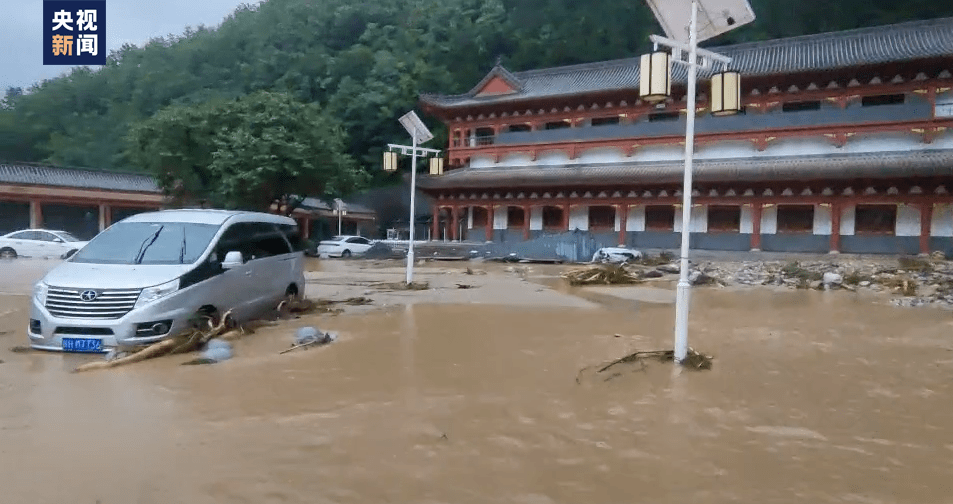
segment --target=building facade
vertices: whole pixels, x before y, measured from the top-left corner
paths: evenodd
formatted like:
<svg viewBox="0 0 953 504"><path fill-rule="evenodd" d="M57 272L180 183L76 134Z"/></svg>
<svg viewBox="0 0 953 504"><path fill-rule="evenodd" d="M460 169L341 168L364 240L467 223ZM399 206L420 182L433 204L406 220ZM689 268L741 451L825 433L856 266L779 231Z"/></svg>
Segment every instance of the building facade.
<svg viewBox="0 0 953 504"><path fill-rule="evenodd" d="M732 69L741 71L743 111L735 116L715 117L708 113L707 80L715 69L699 71L690 246L698 249L911 254L941 250L953 254L953 32L953 18L948 18L713 48L732 59ZM445 173L418 178L420 188L434 198L434 236L446 230L452 239L509 241L524 240L549 232L588 230L604 245L624 245L645 248L677 248L680 240L687 73L681 65L673 69L672 97L655 105L638 100L639 58L555 68L512 72L498 65L469 92L461 95L421 95L421 109L445 123L450 133Z"/></svg>
<svg viewBox="0 0 953 504"><path fill-rule="evenodd" d="M134 214L177 206L162 193L153 177L146 174L57 167L20 163L16 164L0 164L0 235L28 228L41 228L67 231L82 239L90 239L114 223ZM337 234L338 220L330 205L316 198L306 198L304 203L291 214L298 222L304 238L324 238ZM341 217L342 232L370 236L377 234L376 216L373 210L355 203L346 203L347 213Z"/></svg>
<svg viewBox="0 0 953 504"><path fill-rule="evenodd" d="M31 228L43 228L67 231L82 239L89 239L113 223L140 212L156 210L164 205L165 200L152 177L146 175L103 171L61 168L26 164L0 164L0 235L17 230Z"/></svg>

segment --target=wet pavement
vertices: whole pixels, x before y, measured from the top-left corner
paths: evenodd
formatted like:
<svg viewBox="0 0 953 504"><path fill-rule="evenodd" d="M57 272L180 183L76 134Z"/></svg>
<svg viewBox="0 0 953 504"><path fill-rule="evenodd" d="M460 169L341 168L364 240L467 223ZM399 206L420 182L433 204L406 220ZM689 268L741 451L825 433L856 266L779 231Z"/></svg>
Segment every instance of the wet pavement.
<svg viewBox="0 0 953 504"><path fill-rule="evenodd" d="M689 345L716 357L712 371L676 373L672 365L654 364L609 381L576 379L580 369L637 351L670 348L674 313L665 282L622 296L565 287L554 277L562 267L481 265L486 274L465 275L466 263L423 265L417 273L439 290L372 294L373 306L335 316L308 316L236 341L234 359L211 366L180 366L189 356L168 357L111 370L70 375L88 356L10 353L9 347L24 344L30 281L0 264L6 290L18 284L19 294L0 296L0 346L0 503L323 503L420 502L424 503L813 502L949 503L949 474L953 474L953 321L946 310L892 307L883 299L846 292L694 288ZM403 280L401 262L372 265L362 261L328 261L310 275L309 296L361 295L373 279ZM279 355L305 324L341 334L332 345Z"/></svg>

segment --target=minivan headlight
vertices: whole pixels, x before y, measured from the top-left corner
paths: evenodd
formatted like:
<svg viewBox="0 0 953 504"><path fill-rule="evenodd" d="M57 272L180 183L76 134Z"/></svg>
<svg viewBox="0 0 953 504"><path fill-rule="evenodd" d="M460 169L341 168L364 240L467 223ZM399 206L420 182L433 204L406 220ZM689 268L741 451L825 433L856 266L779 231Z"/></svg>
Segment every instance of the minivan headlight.
<svg viewBox="0 0 953 504"><path fill-rule="evenodd" d="M45 282L42 281L35 283L33 291L34 297L40 305L45 305L46 300L49 286Z"/></svg>
<svg viewBox="0 0 953 504"><path fill-rule="evenodd" d="M139 308L171 294L175 292L179 289L180 281L178 278L172 281L156 286L150 287L143 289L135 305L135 308Z"/></svg>

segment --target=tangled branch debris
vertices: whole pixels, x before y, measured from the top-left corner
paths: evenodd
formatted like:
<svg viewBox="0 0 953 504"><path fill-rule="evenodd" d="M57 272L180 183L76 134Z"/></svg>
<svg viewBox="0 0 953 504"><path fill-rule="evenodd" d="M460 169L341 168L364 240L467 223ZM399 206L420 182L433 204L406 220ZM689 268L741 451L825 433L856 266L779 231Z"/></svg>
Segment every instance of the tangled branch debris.
<svg viewBox="0 0 953 504"><path fill-rule="evenodd" d="M198 324L190 331L155 343L128 355L105 360L86 363L76 368L73 372L81 372L99 369L112 368L166 355L186 353L197 350L214 338L230 341L238 338L246 333L246 329L236 324L231 316L231 312L226 312L217 325L212 325L211 317L206 317L208 329L200 329Z"/></svg>
<svg viewBox="0 0 953 504"><path fill-rule="evenodd" d="M595 376L604 377L601 381L606 382L623 375L620 366L626 366L637 365L636 371L644 370L648 361L653 361L661 363L674 362L674 350L660 350L658 351L637 351L598 367L595 371ZM713 356L701 354L689 347L685 360L679 364L690 370L710 370L712 366ZM580 370L577 374L576 383L582 384L582 374L596 367L589 366Z"/></svg>
<svg viewBox="0 0 953 504"><path fill-rule="evenodd" d="M572 286L592 285L633 284L643 283L643 281L640 273L631 271L622 265L610 264L600 265L574 269L564 272L561 276L568 280Z"/></svg>
<svg viewBox="0 0 953 504"><path fill-rule="evenodd" d="M390 283L378 283L373 285L376 287L387 290L429 290L429 282L411 282L408 284L404 282L392 282Z"/></svg>

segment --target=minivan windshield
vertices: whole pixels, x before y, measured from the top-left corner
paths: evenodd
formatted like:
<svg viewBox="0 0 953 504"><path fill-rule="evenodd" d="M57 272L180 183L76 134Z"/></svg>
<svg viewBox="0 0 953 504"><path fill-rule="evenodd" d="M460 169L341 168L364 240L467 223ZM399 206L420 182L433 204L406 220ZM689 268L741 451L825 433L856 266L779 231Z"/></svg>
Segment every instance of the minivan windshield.
<svg viewBox="0 0 953 504"><path fill-rule="evenodd" d="M221 225L175 222L120 222L102 232L71 257L71 262L102 264L144 264L157 265L192 264L201 256Z"/></svg>

